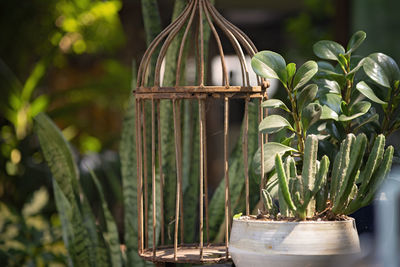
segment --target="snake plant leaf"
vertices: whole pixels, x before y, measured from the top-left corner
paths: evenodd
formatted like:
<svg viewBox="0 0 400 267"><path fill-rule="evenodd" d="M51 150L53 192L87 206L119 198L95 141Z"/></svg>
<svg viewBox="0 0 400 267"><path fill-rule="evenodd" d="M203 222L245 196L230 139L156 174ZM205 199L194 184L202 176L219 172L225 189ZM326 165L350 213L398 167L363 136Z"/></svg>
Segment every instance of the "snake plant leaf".
<svg viewBox="0 0 400 267"><path fill-rule="evenodd" d="M334 111L327 106L325 105L323 105L322 108L322 110L320 118L322 120L326 120L331 119L337 121L338 121L339 117L339 115Z"/></svg>
<svg viewBox="0 0 400 267"><path fill-rule="evenodd" d="M293 152L297 152L297 150L293 148L279 143L273 142L269 142L263 145L264 151L264 174L268 173L274 169L275 162L274 155L277 154L283 155L287 152L291 151ZM261 172L261 151L260 153L261 148L258 148L258 149L254 156L253 161L253 167L255 171L255 173L260 174Z"/></svg>
<svg viewBox="0 0 400 267"><path fill-rule="evenodd" d="M353 52L363 43L366 38L366 33L363 31L357 31L357 32L353 34L348 43L347 48L347 54L349 54Z"/></svg>
<svg viewBox="0 0 400 267"><path fill-rule="evenodd" d="M113 217L105 198L103 190L101 185L95 173L90 169L90 174L98 193L99 194L105 221L106 230L103 234L106 242L109 248L110 257L112 266L122 266L122 256L120 248L120 244L117 225Z"/></svg>
<svg viewBox="0 0 400 267"><path fill-rule="evenodd" d="M329 93L337 94L339 95L341 94L341 90L340 86L337 81L333 80L323 79L319 80L318 79L317 84L319 89L318 93L319 95Z"/></svg>
<svg viewBox="0 0 400 267"><path fill-rule="evenodd" d="M267 108L280 108L288 112L290 112L290 110L288 108L281 100L277 99L269 99L267 100L262 102L262 107Z"/></svg>
<svg viewBox="0 0 400 267"><path fill-rule="evenodd" d="M286 63L283 57L277 53L270 51L261 51L254 55L251 62L252 67L255 72L260 76L264 78L273 79L279 79L282 83L286 84L288 79L287 76Z"/></svg>
<svg viewBox="0 0 400 267"><path fill-rule="evenodd" d="M316 62L314 61L308 61L302 65L298 70L295 75L293 81L293 86L294 90L296 90L303 86L309 81L310 81L313 77L318 71L318 66Z"/></svg>
<svg viewBox="0 0 400 267"><path fill-rule="evenodd" d="M341 54L345 54L345 49L341 45L336 42L327 40L321 40L314 44L313 49L315 55L323 59L331 60L335 60L338 61L339 59L339 55Z"/></svg>
<svg viewBox="0 0 400 267"><path fill-rule="evenodd" d="M294 131L293 127L291 125L286 119L279 115L270 115L263 119L259 126L259 131L263 133L275 133L285 128L287 128L292 131Z"/></svg>
<svg viewBox="0 0 400 267"><path fill-rule="evenodd" d="M54 197L57 209L59 213L59 217L62 225L62 235L65 247L67 248L68 258L68 266L73 266L72 259L74 256L74 248L73 244L74 240L74 233L72 221L72 215L73 211L72 210L71 205L65 196L55 180L52 180L53 189L54 193Z"/></svg>
<svg viewBox="0 0 400 267"><path fill-rule="evenodd" d="M363 81L361 82L360 82L356 85L356 89L366 97L372 101L379 104L388 104L385 102L378 98L370 86Z"/></svg>
<svg viewBox="0 0 400 267"><path fill-rule="evenodd" d="M74 236L72 245L73 251L70 255L75 266L90 266L95 264L95 251L87 248L92 248L92 243L89 237L88 229L85 226L80 209L80 204L77 200L78 195L83 194L78 183L78 175L77 167L74 161L70 147L60 131L54 123L43 113L39 113L34 119L35 132L37 135L45 158L53 175L53 178L70 204L72 212L71 222ZM63 227L69 227L67 224Z"/></svg>
<svg viewBox="0 0 400 267"><path fill-rule="evenodd" d="M312 84L308 85L302 89L297 98L297 106L299 110L302 110L303 107L312 102L313 102L317 94L318 90L318 86L315 84Z"/></svg>
<svg viewBox="0 0 400 267"><path fill-rule="evenodd" d="M287 80L290 81L291 81L294 76L296 72L296 64L294 63L290 63L286 66L287 76Z"/></svg>
<svg viewBox="0 0 400 267"><path fill-rule="evenodd" d="M398 66L394 60L390 57L382 53L375 53L368 56L364 61L363 68L365 72L372 80L381 85L387 88L393 87L396 80L400 80L400 71Z"/></svg>
<svg viewBox="0 0 400 267"><path fill-rule="evenodd" d="M311 103L305 107L302 111L301 121L303 125L303 128L306 129L319 120L322 112L322 106L316 103Z"/></svg>
<svg viewBox="0 0 400 267"><path fill-rule="evenodd" d="M341 114L339 117L339 121L349 121L359 117L367 113L371 106L371 103L366 101L362 101L355 103L350 109L350 115L348 116L344 114Z"/></svg>

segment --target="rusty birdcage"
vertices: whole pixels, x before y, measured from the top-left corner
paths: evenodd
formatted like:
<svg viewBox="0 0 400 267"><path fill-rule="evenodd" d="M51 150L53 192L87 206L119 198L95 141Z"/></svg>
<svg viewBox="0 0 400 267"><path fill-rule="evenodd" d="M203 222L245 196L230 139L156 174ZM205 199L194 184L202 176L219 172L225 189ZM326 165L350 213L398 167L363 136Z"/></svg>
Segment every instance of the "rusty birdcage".
<svg viewBox="0 0 400 267"><path fill-rule="evenodd" d="M244 176L246 187L246 214L250 212L249 202L248 149L248 106L250 99L257 98L259 103L267 96L266 91L269 83L257 76L257 86L250 86L249 68L246 64L245 53L252 56L258 51L250 39L240 30L220 15L213 5L207 0L190 0L180 16L158 35L149 46L143 57L138 71L137 82L137 88L134 93L136 100L136 130L138 193L138 245L139 255L146 260L157 262L210 263L229 261L228 245L231 216L230 212L229 171L228 157L229 103L230 99L238 98L243 99L245 104L244 115L245 125L243 135L243 144ZM225 244L213 244L208 241L208 198L207 183L208 179L206 155L207 148L206 127L206 101L212 98L224 99L224 166L225 192L225 223ZM199 212L198 216L199 234L199 242L195 244L184 244L182 225L179 234L179 227L184 217L183 213L182 192L182 152L181 101L198 101L199 145ZM163 173L162 164L160 101L171 101L174 131L175 151L176 173ZM207 23L216 42L221 60L223 84L218 86L209 86L205 84L204 28ZM173 244L169 245L164 245L163 196L163 183L161 178L166 175L176 175L176 199ZM233 47L240 62L243 86L231 86L220 37L215 26L227 37ZM175 87L164 87L161 82L162 74L162 63L173 40L177 37L178 33L182 33L177 57L176 80ZM197 85L181 85L182 60L184 56L185 44L190 33L193 27L194 42L193 46L196 64ZM151 135L151 174L152 198L148 192L147 165L148 149L146 145L147 134ZM156 209L161 209L161 245L156 245ZM146 132L146 121L150 115L146 116L145 107L146 103L151 106L151 133ZM150 66L152 55L161 47L155 66ZM264 152L261 143L265 143L265 138L260 133L259 138L262 164ZM160 194L156 194L156 175L161 175ZM148 218L149 214L148 199L152 200L151 225ZM151 230L153 235L152 246L149 246L148 234ZM154 82L148 80L150 70L154 70ZM259 106L259 121L263 116L263 109ZM206 227L207 240L204 242L204 222ZM161 202L160 208L156 206L158 196ZM263 165L260 172L263 173Z"/></svg>

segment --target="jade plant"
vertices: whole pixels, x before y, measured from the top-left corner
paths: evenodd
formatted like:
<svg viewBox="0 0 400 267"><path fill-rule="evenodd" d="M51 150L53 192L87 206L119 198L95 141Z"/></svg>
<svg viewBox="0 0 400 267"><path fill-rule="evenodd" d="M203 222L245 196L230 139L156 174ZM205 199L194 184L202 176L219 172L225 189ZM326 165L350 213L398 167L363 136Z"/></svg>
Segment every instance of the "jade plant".
<svg viewBox="0 0 400 267"><path fill-rule="evenodd" d="M270 134L278 141L264 144L264 174L267 178L262 190L266 211L269 215L302 219L321 216L334 219L342 215L348 215L371 202L375 193L391 168L394 151L392 146L385 148L385 135L391 134L400 127L400 123L396 116L400 100L400 71L394 60L383 54L372 54L365 58L353 54L367 36L360 30L352 36L346 49L336 42L326 40L317 42L314 46L314 52L320 58L336 62L336 66L326 61L308 61L297 69L294 63L287 64L282 56L272 51L261 51L252 58L252 67L259 76L269 79L278 79L287 93L287 100L269 99L263 102L262 107L275 110L259 123L259 132ZM256 169L261 170L260 152L255 157Z"/></svg>

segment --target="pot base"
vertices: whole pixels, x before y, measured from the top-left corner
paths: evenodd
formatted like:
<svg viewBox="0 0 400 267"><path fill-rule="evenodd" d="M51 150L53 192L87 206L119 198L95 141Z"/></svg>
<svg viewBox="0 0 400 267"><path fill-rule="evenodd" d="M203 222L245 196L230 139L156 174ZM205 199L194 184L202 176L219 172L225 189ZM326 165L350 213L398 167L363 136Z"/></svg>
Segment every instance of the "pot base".
<svg viewBox="0 0 400 267"><path fill-rule="evenodd" d="M277 266L281 267L302 266L328 266L332 264L339 267L338 262L350 262L360 250L360 246L354 219L343 221L309 221L293 222L271 221L262 221L252 220L247 217L243 217L238 219L234 219L230 240L229 251L236 266L240 267L265 266Z"/></svg>

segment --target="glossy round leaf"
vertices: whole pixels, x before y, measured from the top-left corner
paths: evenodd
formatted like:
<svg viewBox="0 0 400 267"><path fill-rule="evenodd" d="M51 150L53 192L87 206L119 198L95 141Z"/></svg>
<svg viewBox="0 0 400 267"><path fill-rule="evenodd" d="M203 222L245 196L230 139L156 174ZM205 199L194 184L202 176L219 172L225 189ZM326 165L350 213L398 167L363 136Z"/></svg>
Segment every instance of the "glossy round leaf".
<svg viewBox="0 0 400 267"><path fill-rule="evenodd" d="M314 61L308 61L302 65L298 70L295 75L293 81L293 87L295 90L301 87L311 80L314 75L318 72L318 66L316 62Z"/></svg>
<svg viewBox="0 0 400 267"><path fill-rule="evenodd" d="M330 119L337 121L339 117L337 113L328 107L329 106L324 105L323 107L322 105L322 112L320 118L321 120L325 120Z"/></svg>
<svg viewBox="0 0 400 267"><path fill-rule="evenodd" d="M301 122L302 120L303 128L306 129L319 120L322 112L322 106L316 103L312 103L308 105L302 110Z"/></svg>
<svg viewBox="0 0 400 267"><path fill-rule="evenodd" d="M272 115L268 116L262 120L259 126L259 131L263 133L275 133L285 128L287 128L293 131L293 129L289 122L286 119L279 115Z"/></svg>
<svg viewBox="0 0 400 267"><path fill-rule="evenodd" d="M325 105L337 113L340 113L341 109L341 104L342 100L341 95L338 94L328 93L319 96L319 103L320 101L321 105Z"/></svg>
<svg viewBox="0 0 400 267"><path fill-rule="evenodd" d="M297 98L297 105L299 110L300 110L309 103L313 102L317 94L318 90L318 86L315 84L311 84L302 89Z"/></svg>
<svg viewBox="0 0 400 267"><path fill-rule="evenodd" d="M277 53L270 51L261 51L254 55L251 62L252 67L255 72L260 76L264 78L275 79L279 79L283 83L287 83L287 78L286 63L282 56Z"/></svg>
<svg viewBox="0 0 400 267"><path fill-rule="evenodd" d="M339 120L342 121L347 121L352 120L361 116L367 113L371 106L371 103L366 101L360 101L352 106L350 109L350 116L347 116L343 114L339 116Z"/></svg>
<svg viewBox="0 0 400 267"><path fill-rule="evenodd" d="M337 81L325 79L321 79L317 81L317 82L319 90L318 93L319 95L329 93L337 94L339 95L341 94L341 90L340 86Z"/></svg>
<svg viewBox="0 0 400 267"><path fill-rule="evenodd" d="M400 71L398 66L394 60L390 57L384 54L380 53L375 53L368 56L364 61L363 68L365 72L372 80L381 85L387 88L391 88L396 80L400 80Z"/></svg>
<svg viewBox="0 0 400 267"><path fill-rule="evenodd" d="M366 33L363 31L357 31L357 32L353 34L348 43L347 48L347 53L351 53L353 52L362 44L366 37Z"/></svg>
<svg viewBox="0 0 400 267"><path fill-rule="evenodd" d="M372 101L379 104L387 104L387 103L378 98L374 92L371 87L370 87L363 81L361 82L359 82L356 86L357 90L361 93L366 97Z"/></svg>
<svg viewBox="0 0 400 267"><path fill-rule="evenodd" d="M288 108L281 100L277 99L269 99L267 100L262 102L262 107L267 108L280 108L286 111L290 112Z"/></svg>
<svg viewBox="0 0 400 267"><path fill-rule="evenodd" d="M321 70L326 70L333 71L335 70L334 66L330 63L326 61L317 61L318 69Z"/></svg>
<svg viewBox="0 0 400 267"><path fill-rule="evenodd" d="M268 173L268 172L272 171L275 165L275 155L278 154L282 155L289 151L297 152L297 150L293 148L279 143L273 142L269 142L263 145L264 153L264 174ZM259 148L254 156L253 161L253 166L255 169L255 173L260 173L261 167L261 155L260 148Z"/></svg>
<svg viewBox="0 0 400 267"><path fill-rule="evenodd" d="M334 60L338 60L340 54L345 54L345 50L341 45L336 42L327 40L322 40L313 45L313 50L315 54L315 55L323 59Z"/></svg>

